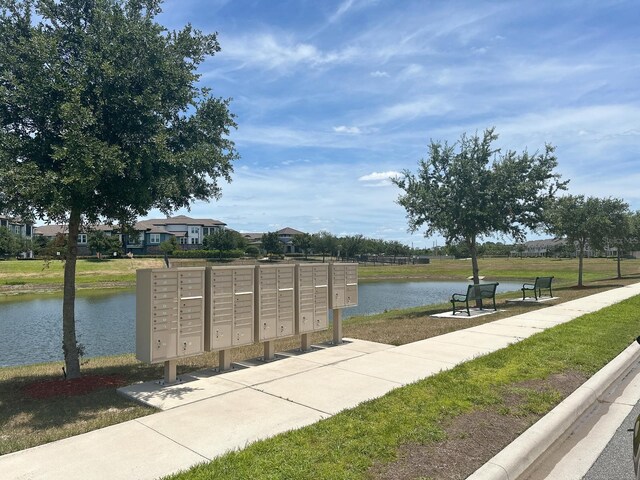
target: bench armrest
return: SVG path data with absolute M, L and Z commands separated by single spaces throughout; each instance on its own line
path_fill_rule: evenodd
M 535 284 L 528 283 L 524 283 L 522 288 L 525 289 L 525 288 L 530 289 L 531 289 L 535 288 Z

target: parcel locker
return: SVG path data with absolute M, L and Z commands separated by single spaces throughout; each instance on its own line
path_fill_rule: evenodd
M 252 344 L 254 340 L 254 266 L 223 266 L 221 267 L 207 267 L 206 278 L 205 346 L 205 351 L 213 351 L 225 349 L 237 346 Z
M 322 330 L 328 328 L 328 264 L 298 264 L 296 268 L 296 333 L 301 334 Z
M 137 270 L 136 295 L 136 355 L 139 360 L 149 363 L 156 363 L 199 354 L 204 351 L 204 268 L 192 268 L 156 269 Z
M 255 300 L 255 332 L 257 341 L 263 342 L 294 335 L 295 331 L 294 321 L 295 317 L 294 307 L 295 301 L 294 297 L 295 265 L 261 265 L 256 267 L 255 274 L 256 295 Z
M 329 301 L 331 309 L 338 309 L 351 306 L 357 306 L 358 302 L 358 271 L 357 273 L 358 264 L 354 263 L 331 263 L 329 271 Z

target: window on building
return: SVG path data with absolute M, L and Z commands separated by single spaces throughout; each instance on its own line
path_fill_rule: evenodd
M 194 237 L 190 238 L 190 243 L 193 244 L 198 244 L 199 242 L 198 243 L 198 238 L 192 238 Z
M 188 243 L 188 241 L 187 237 L 180 237 L 179 242 L 182 246 L 183 245 Z
M 79 234 L 78 237 L 78 244 L 87 244 L 87 234 Z
M 190 233 L 195 235 L 199 235 L 199 227 L 195 226 L 191 226 L 193 227 L 190 227 Z
M 154 233 L 153 233 L 149 235 L 149 243 L 152 244 L 159 244 L 160 242 L 160 234 Z

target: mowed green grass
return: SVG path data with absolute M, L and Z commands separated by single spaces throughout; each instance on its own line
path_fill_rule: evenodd
M 76 268 L 76 280 L 77 284 L 117 282 L 135 282 L 136 270 L 143 268 L 158 268 L 163 266 L 162 259 L 135 259 L 110 259 L 106 260 L 88 259 L 78 260 Z M 52 260 L 47 262 L 40 260 L 6 260 L 0 262 L 0 285 L 41 285 L 46 284 L 63 285 L 64 262 L 57 260 Z
M 578 263 L 576 259 L 514 258 L 483 258 L 479 260 L 480 273 L 487 280 L 531 280 L 537 276 L 554 276 L 557 285 L 577 284 Z M 381 279 L 421 279 L 428 280 L 451 279 L 465 279 L 472 274 L 470 259 L 435 259 L 428 265 L 371 266 L 360 266 L 359 275 L 361 280 L 366 281 Z M 78 284 L 96 284 L 114 282 L 135 282 L 135 270 L 143 268 L 161 268 L 163 264 L 161 259 L 112 259 L 100 261 L 93 259 L 78 259 L 76 280 Z M 9 260 L 0 262 L 0 285 L 62 285 L 64 264 L 58 260 L 47 262 L 39 260 L 26 261 Z M 617 273 L 615 259 L 585 259 L 584 280 L 586 282 L 615 277 Z M 629 276 L 640 274 L 640 260 L 623 260 L 622 265 L 622 275 Z M 215 263 L 204 260 L 190 260 L 188 265 L 215 265 Z
M 171 478 L 184 480 L 209 479 L 306 479 L 310 478 L 369 479 L 371 467 L 394 461 L 401 446 L 412 444 L 425 445 L 443 441 L 446 437 L 443 425 L 446 421 L 472 411 L 489 407 L 501 407 L 510 389 L 516 389 L 526 397 L 519 407 L 521 413 L 528 411 L 541 415 L 552 409 L 563 398 L 553 391 L 542 394 L 534 390 L 528 392 L 522 388 L 523 382 L 542 379 L 564 372 L 579 372 L 589 376 L 597 371 L 633 342 L 640 328 L 639 316 L 640 296 L 538 334 L 519 343 L 400 389 L 307 427 L 255 443 L 240 451 L 230 453 Z
M 479 273 L 487 280 L 532 280 L 537 276 L 554 276 L 555 284 L 576 284 L 578 275 L 578 259 L 525 258 L 479 258 Z M 360 279 L 391 278 L 412 278 L 455 279 L 466 278 L 472 274 L 471 259 L 456 260 L 452 259 L 437 259 L 426 265 L 378 266 L 369 265 L 359 267 L 359 273 Z M 597 258 L 584 259 L 584 282 L 617 277 L 617 264 L 615 259 Z M 626 259 L 621 262 L 622 276 L 631 276 L 640 274 L 640 260 L 634 259 Z

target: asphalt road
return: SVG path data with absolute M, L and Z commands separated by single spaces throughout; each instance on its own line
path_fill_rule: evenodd
M 617 430 L 612 438 L 594 464 L 583 478 L 583 480 L 636 480 L 633 467 L 632 444 L 633 432 L 628 430 L 633 428 L 637 417 L 640 413 L 640 401 L 639 401 Z

